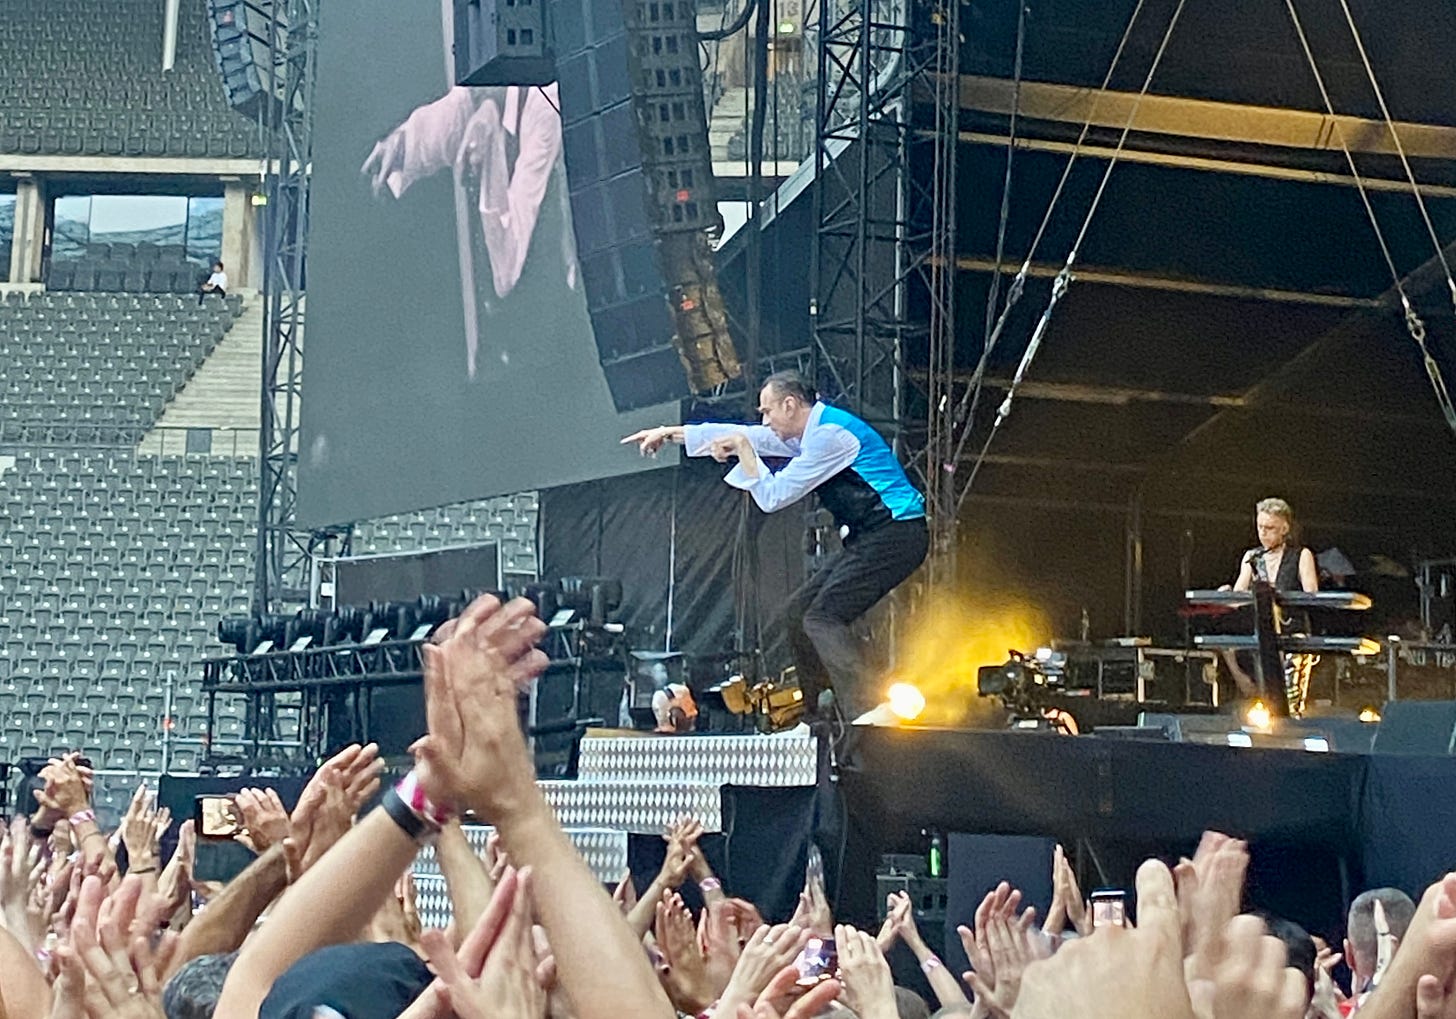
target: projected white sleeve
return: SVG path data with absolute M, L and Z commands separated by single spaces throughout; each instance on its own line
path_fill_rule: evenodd
M 823 483 L 853 464 L 860 450 L 860 442 L 849 432 L 841 428 L 820 426 L 810 433 L 800 454 L 793 458 L 779 473 L 771 473 L 760 460 L 756 467 L 756 476 L 752 476 L 739 464 L 723 479 L 731 486 L 750 492 L 758 506 L 765 512 L 773 512 L 796 502 Z
M 714 440 L 724 436 L 741 432 L 748 437 L 754 448 L 760 455 L 778 458 L 788 458 L 798 456 L 802 448 L 797 440 L 781 440 L 768 426 L 719 423 L 700 423 L 684 425 L 684 447 L 687 455 L 695 457 L 708 456 L 711 452 L 711 445 Z
M 505 297 L 519 281 L 543 200 L 562 146 L 562 129 L 558 106 L 556 83 L 541 88 L 530 87 L 523 103 L 513 94 L 518 85 L 507 90 L 502 131 L 497 132 L 500 148 L 490 156 L 490 165 L 482 168 L 480 198 L 481 221 L 497 296 Z M 514 167 L 507 176 L 505 170 L 504 147 L 507 131 L 517 131 L 518 152 Z M 511 125 L 508 120 L 517 102 L 520 110 L 519 125 Z
M 415 109 L 408 118 L 376 147 L 398 148 L 398 161 L 386 159 L 381 168 L 385 175 L 383 183 L 398 200 L 416 181 L 454 165 L 468 123 L 476 111 L 476 97 L 471 89 L 456 86 L 439 99 Z

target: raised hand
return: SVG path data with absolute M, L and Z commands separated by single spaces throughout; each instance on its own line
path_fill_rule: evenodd
M 36 897 L 45 869 L 38 844 L 32 844 L 25 815 L 16 815 L 0 844 L 0 907 L 6 928 L 21 944 L 32 952 L 40 948 L 44 939 L 49 912 Z
M 654 931 L 655 939 L 664 959 L 659 975 L 668 996 L 680 1011 L 693 1014 L 701 1011 L 715 999 L 718 989 L 708 975 L 707 965 L 693 920 L 681 898 L 675 892 L 667 892 L 656 903 Z
M 50 762 L 39 774 L 44 783 L 42 788 L 35 790 L 34 796 L 52 822 L 71 816 L 89 807 L 93 775 L 92 770 L 79 764 L 80 753 L 71 753 Z
M 1268 934 L 1262 921 L 1254 916 L 1240 915 L 1230 921 L 1218 940 L 1217 959 L 1209 978 L 1189 980 L 1189 991 L 1194 1010 L 1201 1019 L 1242 1019 L 1252 1015 L 1264 1019 L 1301 1019 L 1306 1013 L 1306 986 L 1303 974 L 1286 966 L 1287 955 L 1284 943 Z
M 143 782 L 136 789 L 120 827 L 120 834 L 127 851 L 129 871 L 155 870 L 158 864 L 160 835 L 157 830 L 158 811 L 156 805 L 156 794 Z
M 718 1012 L 730 1017 L 739 1006 L 752 1006 L 778 974 L 796 959 L 811 937 L 809 930 L 789 924 L 773 926 L 761 925 L 749 938 L 743 948 L 730 978 L 719 999 Z
M 1018 920 L 1009 920 L 1002 916 L 994 915 L 985 921 L 983 928 L 977 931 L 977 941 L 983 943 L 990 960 L 989 973 L 971 972 L 964 975 L 980 1002 L 994 1015 L 1003 1018 L 1010 1016 L 1020 993 L 1023 976 L 1030 965 L 1050 956 L 1049 944 L 1040 931 L 1032 930 Z
M 841 997 L 847 1007 L 862 1019 L 898 1019 L 893 980 L 888 963 L 878 948 L 873 937 L 846 924 L 835 927 L 835 942 L 839 963 L 838 979 L 842 987 Z
M 276 791 L 272 789 L 244 788 L 237 793 L 235 802 L 245 829 L 234 838 L 254 853 L 260 855 L 272 846 L 281 844 L 292 833 L 290 817 Z
M 789 965 L 777 974 L 752 1005 L 740 1004 L 733 1019 L 815 1019 L 840 997 L 843 989 L 841 983 L 835 979 L 821 981 L 805 992 L 798 986 L 799 972 L 796 965 Z
M 1137 878 L 1138 928 L 1102 928 L 1093 937 L 1066 942 L 1054 956 L 1026 970 L 1015 1006 L 1015 1019 L 1063 1019 L 1073 1013 L 1080 1019 L 1126 1019 L 1133 1016 L 1163 1019 L 1194 1019 L 1184 975 L 1181 918 L 1170 871 L 1158 861 L 1148 861 L 1141 866 Z
M 1204 833 L 1193 860 L 1180 862 L 1175 871 L 1184 938 L 1188 954 L 1195 958 L 1195 968 L 1204 965 L 1197 961 L 1222 934 L 1232 919 L 1239 914 L 1249 856 L 1246 842 L 1212 831 Z
M 517 690 L 543 671 L 549 659 L 535 647 L 547 629 L 530 601 L 520 597 L 503 606 L 492 596 L 483 596 L 466 609 L 446 641 L 423 646 L 428 734 L 414 745 L 419 783 L 435 803 L 458 809 L 472 808 L 489 817 L 511 813 L 538 798 L 534 768 L 516 715 Z

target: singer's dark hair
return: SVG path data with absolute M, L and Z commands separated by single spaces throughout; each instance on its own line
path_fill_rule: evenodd
M 818 397 L 815 387 L 796 370 L 783 370 L 769 375 L 764 379 L 763 386 L 772 389 L 782 396 L 794 396 L 807 406 L 815 403 Z

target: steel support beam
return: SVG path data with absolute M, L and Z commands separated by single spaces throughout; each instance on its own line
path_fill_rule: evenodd
M 1024 80 L 1020 86 L 1019 116 L 1026 119 L 1121 130 L 1130 118 L 1133 132 L 1201 139 L 1222 143 L 1258 145 L 1339 153 L 1342 132 L 1352 152 L 1395 156 L 1397 152 L 1392 135 L 1383 121 L 1294 109 L 1258 106 L 1174 96 L 1098 89 Z M 1000 115 L 1011 114 L 1018 85 L 1009 79 L 962 74 L 958 85 L 962 108 Z M 1396 121 L 1395 128 L 1409 158 L 1456 159 L 1456 127 Z

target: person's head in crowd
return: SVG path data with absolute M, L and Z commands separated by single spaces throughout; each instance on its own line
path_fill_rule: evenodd
M 897 1014 L 900 1019 L 929 1019 L 931 1013 L 927 1002 L 916 992 L 908 988 L 897 985 L 894 989 Z
M 333 1009 L 351 1019 L 394 1019 L 422 993 L 434 977 L 426 965 L 410 948 L 395 942 L 333 945 L 304 956 L 274 983 L 259 1012 L 259 1019 L 314 1019 L 318 1007 Z
M 1261 914 L 1270 935 L 1280 940 L 1286 948 L 1287 967 L 1297 970 L 1305 977 L 1307 999 L 1312 998 L 1314 991 L 1317 948 L 1311 935 L 1299 924 L 1276 915 L 1265 913 Z
M 1384 887 L 1362 892 L 1352 903 L 1347 916 L 1346 937 L 1344 944 L 1346 961 L 1356 979 L 1357 984 L 1368 982 L 1375 972 L 1378 950 L 1374 916 L 1375 902 L 1381 903 L 1391 933 L 1398 944 L 1404 939 L 1415 911 L 1415 905 L 1411 898 L 1399 889 Z
M 162 1003 L 166 1019 L 211 1019 L 228 973 L 237 955 L 236 951 L 231 953 L 202 955 L 184 964 L 168 982 L 163 992 Z

